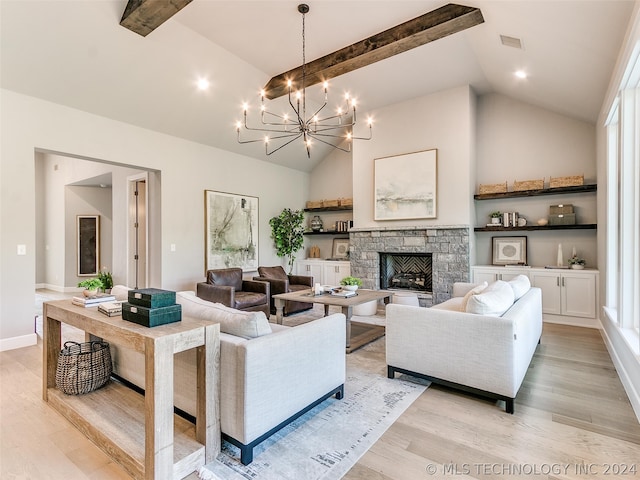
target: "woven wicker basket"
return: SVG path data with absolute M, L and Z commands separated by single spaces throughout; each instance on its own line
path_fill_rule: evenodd
M 550 180 L 550 188 L 554 188 L 572 186 L 580 186 L 584 184 L 584 174 L 579 176 L 551 177 Z
M 514 181 L 513 187 L 513 191 L 519 191 L 538 190 L 544 188 L 544 177 L 543 179 L 537 180 Z
M 507 182 L 497 184 L 481 184 L 479 187 L 479 194 L 503 193 L 507 192 Z
M 107 342 L 97 341 L 82 343 L 67 341 L 60 352 L 56 374 L 56 387 L 66 394 L 75 395 L 88 393 L 101 387 L 107 383 L 112 373 L 112 364 L 109 345 Z

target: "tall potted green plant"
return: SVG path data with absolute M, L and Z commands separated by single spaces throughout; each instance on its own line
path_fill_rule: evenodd
M 272 236 L 278 257 L 288 257 L 289 274 L 292 274 L 293 266 L 295 259 L 295 253 L 303 247 L 304 235 L 303 237 L 304 229 L 303 225 L 304 219 L 304 212 L 301 210 L 292 210 L 286 207 L 279 215 L 270 219 L 269 223 L 272 229 Z

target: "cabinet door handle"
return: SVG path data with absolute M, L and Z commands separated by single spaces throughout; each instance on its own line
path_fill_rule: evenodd
M 562 287 L 566 286 L 565 285 L 565 280 L 563 276 L 562 281 Z
M 557 277 L 557 286 L 560 287 L 560 279 L 561 278 Z

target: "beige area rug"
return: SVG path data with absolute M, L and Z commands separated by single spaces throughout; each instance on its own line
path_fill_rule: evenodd
M 428 383 L 408 376 L 400 376 L 393 380 L 386 377 L 385 340 L 381 338 L 347 355 L 347 376 L 345 384 L 345 397 L 341 400 L 331 398 L 314 408 L 255 448 L 253 462 L 246 467 L 239 462 L 239 449 L 224 441 L 222 451 L 215 461 L 200 469 L 199 476 L 205 480 L 301 480 L 330 480 L 342 478 L 358 460 L 417 398 L 428 387 Z M 285 325 L 296 325 L 323 316 L 323 308 L 319 308 L 283 319 Z M 364 323 L 384 324 L 384 310 L 381 315 L 357 318 Z

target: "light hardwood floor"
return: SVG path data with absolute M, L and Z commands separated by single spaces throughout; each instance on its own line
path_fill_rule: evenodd
M 343 478 L 351 480 L 382 480 L 464 478 L 582 479 L 613 478 L 640 478 L 640 428 L 597 330 L 546 324 L 542 340 L 516 402 L 516 414 L 508 415 L 493 402 L 432 385 L 396 422 Z M 128 475 L 41 399 L 41 363 L 42 349 L 40 345 L 0 353 L 0 479 L 126 479 Z M 606 464 L 636 466 L 636 475 L 605 475 Z M 525 473 L 521 475 L 511 475 L 518 467 Z M 198 478 L 192 473 L 190 480 Z

